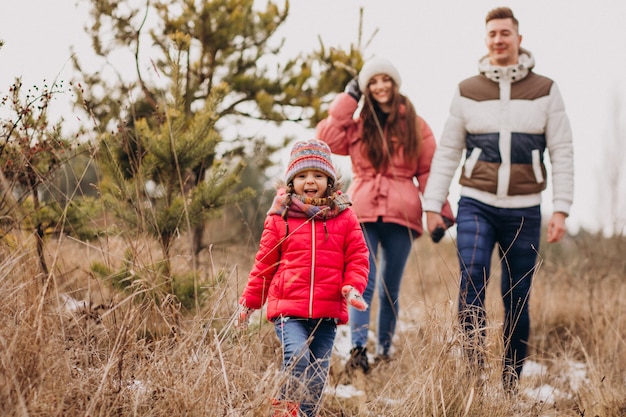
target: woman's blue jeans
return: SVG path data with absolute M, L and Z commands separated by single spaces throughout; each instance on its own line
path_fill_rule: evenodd
M 380 220 L 375 223 L 363 223 L 362 226 L 370 254 L 369 256 L 370 268 L 367 287 L 363 294 L 363 298 L 370 306 L 378 282 L 379 308 L 377 322 L 377 354 L 388 355 L 396 327 L 399 310 L 399 294 L 402 277 L 408 256 L 415 238 L 415 232 L 407 227 L 392 223 L 385 223 Z M 352 346 L 366 347 L 370 320 L 370 308 L 363 312 L 350 307 L 349 310 Z M 379 245 L 382 250 L 379 268 L 377 262 L 378 249 Z M 380 281 L 376 278 L 380 270 Z
M 300 410 L 303 415 L 314 417 L 321 403 L 322 394 L 327 379 L 332 351 L 336 334 L 336 321 L 332 319 L 309 319 L 294 317 L 279 317 L 274 323 L 276 333 L 283 346 L 283 360 L 281 369 L 288 375 L 286 383 L 283 385 L 281 394 L 283 399 L 300 403 Z
M 527 343 L 530 331 L 529 298 L 533 276 L 536 270 L 541 226 L 540 206 L 510 209 L 493 207 L 470 198 L 463 197 L 459 200 L 457 220 L 457 246 L 461 273 L 459 299 L 459 318 L 468 341 L 466 352 L 472 362 L 482 366 L 482 352 L 485 333 L 485 291 L 490 278 L 490 269 L 492 252 L 497 243 L 501 267 L 501 294 L 504 305 L 504 326 L 503 333 L 505 354 L 503 359 L 504 369 L 510 371 L 514 370 L 519 378 L 527 352 Z

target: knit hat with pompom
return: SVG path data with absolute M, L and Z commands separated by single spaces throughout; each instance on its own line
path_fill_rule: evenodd
M 294 144 L 291 152 L 290 161 L 286 173 L 286 183 L 290 184 L 299 173 L 308 170 L 315 170 L 320 171 L 329 176 L 334 184 L 337 180 L 336 172 L 331 160 L 331 151 L 327 144 L 316 139 L 299 141 Z

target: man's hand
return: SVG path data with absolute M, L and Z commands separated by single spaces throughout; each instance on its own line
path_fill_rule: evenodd
M 434 243 L 438 243 L 442 239 L 444 235 L 446 230 L 454 224 L 452 220 L 442 217 L 440 213 L 432 212 L 427 212 L 427 228 L 429 232 Z
M 566 231 L 565 220 L 567 216 L 564 212 L 554 212 L 548 224 L 547 237 L 547 243 L 554 243 L 560 241 L 565 235 Z
M 347 299 L 348 304 L 360 311 L 364 311 L 368 309 L 368 305 L 365 301 L 362 296 L 355 288 L 350 285 L 346 285 L 342 287 L 342 295 Z

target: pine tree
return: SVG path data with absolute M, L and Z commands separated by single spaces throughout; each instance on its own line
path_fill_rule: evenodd
M 132 75 L 115 67 L 116 77 L 105 77 L 107 68 L 94 72 L 85 71 L 76 55 L 74 63 L 82 75 L 84 90 L 79 101 L 81 107 L 86 107 L 101 130 L 131 132 L 116 150 L 122 175 L 133 177 L 140 172 L 132 166 L 148 155 L 155 147 L 137 139 L 132 132 L 139 120 L 156 129 L 166 122 L 167 110 L 162 107 L 168 90 L 173 84 L 180 95 L 175 108 L 189 119 L 221 88 L 224 92 L 213 108 L 215 125 L 236 126 L 246 120 L 264 120 L 279 124 L 288 121 L 314 126 L 324 115 L 324 105 L 329 99 L 329 93 L 339 91 L 352 76 L 344 67 L 360 67 L 362 61 L 360 51 L 354 48 L 347 52 L 320 44 L 320 49 L 280 63 L 276 57 L 282 45 L 275 35 L 288 16 L 289 2 L 282 8 L 269 1 L 262 10 L 251 0 L 157 0 L 139 4 L 129 1 L 91 0 L 92 24 L 87 25 L 96 54 L 109 64 L 110 58 L 125 52 L 134 69 Z M 251 138 L 237 134 L 224 139 L 217 135 L 219 141 L 201 160 L 195 159 L 188 176 L 192 187 L 200 185 L 214 165 L 229 166 L 231 160 L 252 159 L 262 169 L 270 164 L 270 156 L 283 143 L 271 143 L 264 137 Z M 194 244 L 196 253 L 201 249 L 202 223 L 195 230 Z M 168 185 L 156 182 L 160 188 Z
M 170 251 L 172 239 L 218 213 L 220 208 L 249 197 L 252 193 L 248 188 L 234 193 L 233 188 L 238 184 L 241 171 L 246 165 L 241 161 L 230 166 L 224 161 L 214 162 L 206 173 L 205 181 L 196 182 L 194 170 L 202 162 L 213 158 L 217 144 L 222 140 L 215 128 L 215 107 L 223 97 L 225 89 L 214 89 L 211 97 L 207 98 L 204 108 L 190 115 L 183 112 L 183 102 L 180 90 L 175 83 L 170 95 L 176 99 L 162 102 L 162 123 L 151 125 L 146 118 L 139 119 L 131 126 L 114 134 L 106 135 L 100 145 L 104 164 L 110 174 L 111 181 L 103 184 L 102 192 L 107 196 L 107 207 L 132 230 L 154 237 L 160 244 L 163 255 L 161 275 L 170 282 L 170 290 L 175 290 L 170 265 Z

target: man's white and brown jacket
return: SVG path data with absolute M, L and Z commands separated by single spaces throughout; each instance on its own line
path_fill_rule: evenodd
M 506 67 L 490 65 L 488 56 L 479 61 L 480 74 L 464 80 L 459 84 L 452 101 L 450 113 L 435 155 L 425 196 L 424 210 L 438 212 L 447 195 L 449 185 L 465 149 L 465 159 L 460 176 L 461 195 L 476 199 L 491 206 L 507 208 L 519 208 L 540 205 L 541 193 L 547 186 L 547 174 L 544 158 L 545 150 L 549 152 L 553 190 L 553 210 L 568 213 L 573 200 L 573 153 L 572 134 L 561 95 L 555 82 L 548 78 L 531 72 L 535 62 L 530 52 L 521 49 L 518 64 Z

